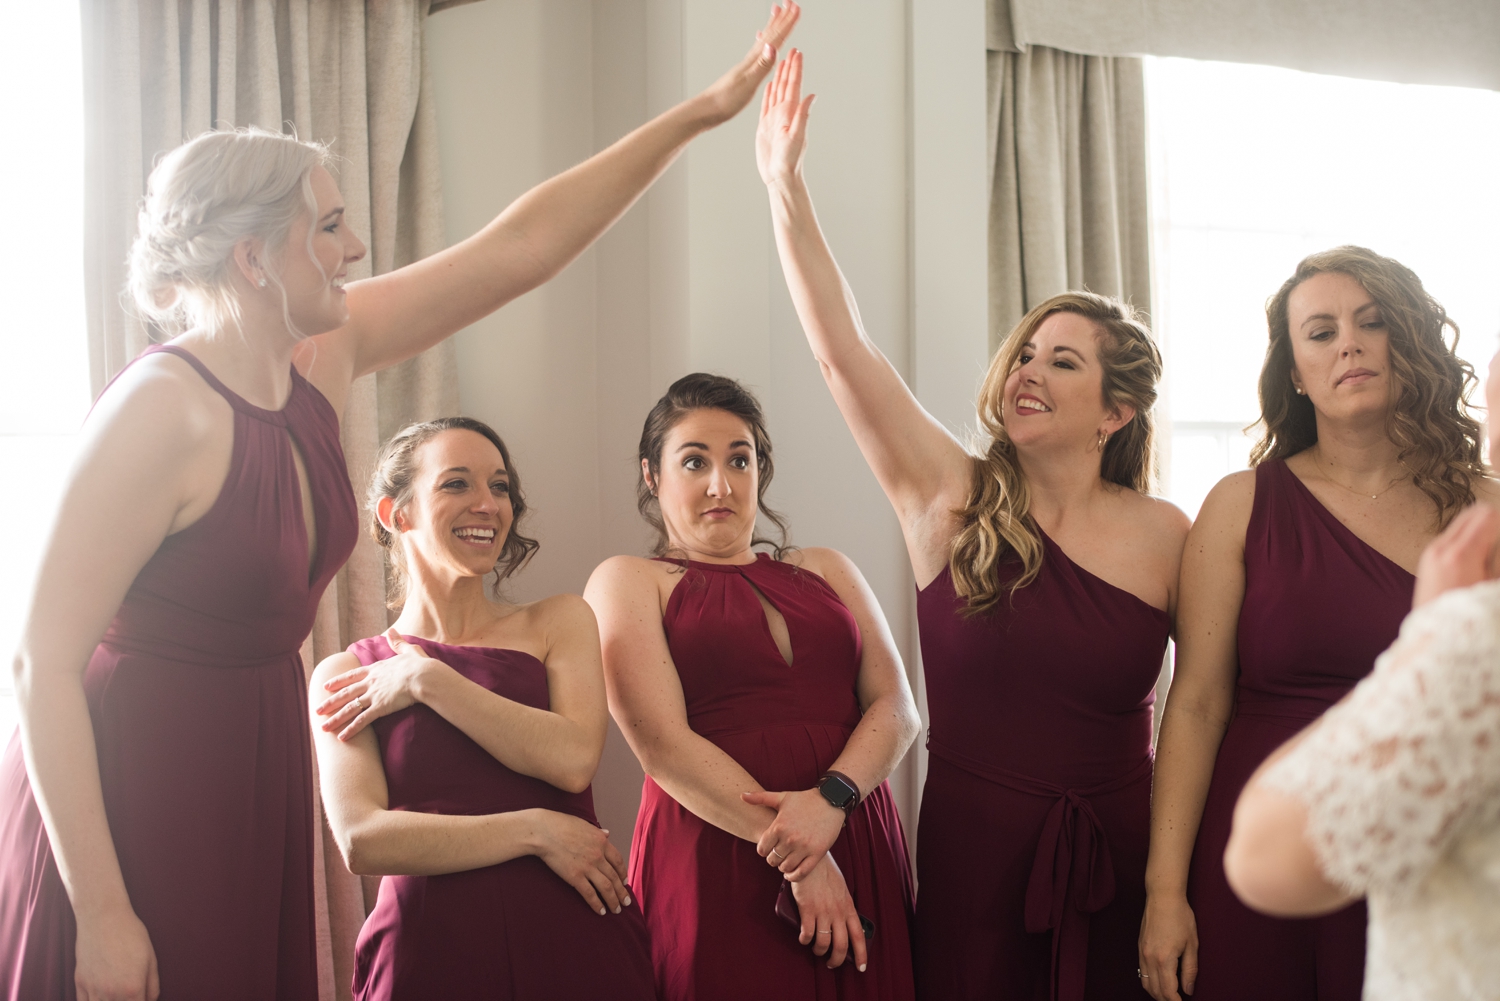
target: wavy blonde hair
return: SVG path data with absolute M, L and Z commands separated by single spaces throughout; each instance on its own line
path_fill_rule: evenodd
M 1267 304 L 1269 343 L 1258 386 L 1264 435 L 1251 452 L 1251 465 L 1291 457 L 1318 441 L 1315 409 L 1309 397 L 1297 394 L 1290 375 L 1294 363 L 1290 332 L 1289 297 L 1300 284 L 1320 273 L 1341 273 L 1357 281 L 1374 300 L 1387 327 L 1392 385 L 1386 435 L 1399 447 L 1399 460 L 1412 474 L 1413 483 L 1436 504 L 1438 528 L 1475 500 L 1474 482 L 1483 477 L 1481 424 L 1469 413 L 1468 396 L 1478 381 L 1473 367 L 1456 355 L 1460 329 L 1412 271 L 1398 262 L 1359 246 L 1346 245 L 1307 256 Z
M 956 593 L 968 601 L 965 615 L 983 614 L 996 606 L 1004 593 L 1010 594 L 1034 581 L 1040 571 L 1044 550 L 1041 535 L 1030 514 L 1029 489 L 1004 422 L 1003 407 L 1005 385 L 1025 346 L 1049 315 L 1071 312 L 1092 322 L 1098 330 L 1098 354 L 1102 369 L 1102 398 L 1106 410 L 1134 407 L 1134 418 L 1107 439 L 1101 457 L 1100 474 L 1104 481 L 1144 493 L 1150 490 L 1155 476 L 1154 427 L 1152 412 L 1162 371 L 1162 359 L 1150 332 L 1131 305 L 1117 299 L 1085 291 L 1071 291 L 1049 298 L 1026 314 L 997 351 L 980 390 L 977 418 L 990 440 L 984 454 L 972 456 L 972 486 L 966 506 L 958 512 L 963 524 L 950 545 L 949 567 Z M 999 567 L 1012 552 L 1020 565 L 1017 574 L 1002 581 Z

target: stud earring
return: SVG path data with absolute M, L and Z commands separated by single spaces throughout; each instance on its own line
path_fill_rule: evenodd
M 1295 391 L 1299 395 L 1306 395 L 1306 390 L 1300 387 L 1296 387 Z
M 263 277 L 258 280 L 258 287 L 263 288 L 267 287 L 267 280 Z

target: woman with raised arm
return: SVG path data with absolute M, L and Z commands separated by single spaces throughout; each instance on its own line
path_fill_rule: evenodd
M 1361 996 L 1367 917 L 1362 903 L 1316 919 L 1288 921 L 1253 912 L 1236 898 L 1225 878 L 1223 860 L 1235 802 L 1250 775 L 1272 751 L 1349 692 L 1393 641 L 1411 604 L 1415 569 L 1422 550 L 1460 508 L 1495 491 L 1482 478 L 1479 428 L 1464 403 L 1474 375 L 1443 337 L 1452 322 L 1408 268 L 1361 247 L 1341 247 L 1305 258 L 1268 304 L 1269 345 L 1259 384 L 1265 436 L 1252 452 L 1253 469 L 1228 476 L 1211 491 L 1192 530 L 1183 564 L 1177 664 L 1159 738 L 1146 909 L 1139 940 L 1144 983 L 1157 1001 L 1176 1001 L 1183 993 L 1207 1000 L 1357 1001 Z
M 517 200 L 476 236 L 408 267 L 344 287 L 347 269 L 365 250 L 346 224 L 326 149 L 251 130 L 206 134 L 168 154 L 152 172 L 130 268 L 136 302 L 177 337 L 143 355 L 106 389 L 93 409 L 46 545 L 13 665 L 21 728 L 0 773 L 0 996 L 22 1001 L 167 998 L 304 999 L 316 998 L 311 761 L 299 651 L 325 587 L 354 545 L 357 517 L 337 431 L 353 379 L 411 357 L 558 273 L 617 219 L 696 135 L 730 117 L 752 98 L 799 13 L 792 3 L 776 12 L 748 56 L 711 87 Z
M 491 427 L 470 418 L 447 418 L 410 426 L 385 444 L 368 491 L 371 534 L 390 553 L 399 617 L 387 634 L 363 640 L 320 663 L 311 680 L 322 794 L 330 825 L 351 872 L 382 876 L 379 900 L 360 933 L 355 960 L 354 995 L 363 1001 L 481 997 L 501 1000 L 602 997 L 654 1001 L 656 996 L 646 927 L 624 884 L 625 864 L 596 823 L 589 787 L 605 742 L 606 709 L 597 630 L 587 604 L 570 594 L 516 606 L 489 599 L 485 579 L 493 571 L 497 586 L 527 562 L 538 544 L 518 531 L 526 506 L 507 448 Z
M 822 236 L 801 171 L 811 97 L 800 97 L 801 55 L 793 50 L 766 93 L 757 140 L 759 168 L 769 190 L 776 237 L 792 299 L 833 396 L 900 520 L 919 590 L 918 611 L 930 720 L 930 761 L 917 838 L 918 903 L 915 935 L 918 996 L 935 1001 L 984 998 L 1138 999 L 1135 939 L 1144 896 L 1151 759 L 1151 703 L 1172 621 L 1178 565 L 1188 520 L 1175 507 L 1145 494 L 1153 462 L 1151 412 L 1162 365 L 1149 333 L 1124 303 L 1083 292 L 1060 294 L 1032 309 L 1000 347 L 980 391 L 979 418 L 992 440 L 983 455 L 971 455 L 918 403 L 890 363 L 864 333 L 852 296 Z
M 646 419 L 640 445 L 639 508 L 659 534 L 655 559 L 618 556 L 598 566 L 584 594 L 598 616 L 611 712 L 647 773 L 631 851 L 630 879 L 650 927 L 658 988 L 664 1001 L 758 1001 L 763 998 L 898 1001 L 913 996 L 909 922 L 913 898 L 905 838 L 886 778 L 914 739 L 919 722 L 900 658 L 878 604 L 855 564 L 834 550 L 776 545 L 772 554 L 754 552 L 757 512 L 785 533 L 784 522 L 763 501 L 773 473 L 771 445 L 757 400 L 732 379 L 696 373 L 674 382 Z

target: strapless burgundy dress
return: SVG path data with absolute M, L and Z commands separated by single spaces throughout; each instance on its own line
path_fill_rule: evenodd
M 908 923 L 913 897 L 904 833 L 888 785 L 882 781 L 854 811 L 830 852 L 844 875 L 858 911 L 875 922 L 867 972 L 860 974 L 849 960 L 834 971 L 797 940 L 798 930 L 774 915 L 782 876 L 757 854 L 755 846 L 697 818 L 647 777 L 632 843 L 630 872 L 650 929 L 657 982 L 666 1001 L 876 1001 L 900 1001 L 913 995 Z M 855 690 L 861 659 L 861 637 L 852 615 L 822 577 L 761 554 L 753 564 L 735 565 L 688 562 L 669 600 L 663 623 L 683 691 L 690 726 L 740 764 L 768 791 L 808 790 L 840 754 L 862 715 Z M 771 636 L 757 588 L 785 619 L 794 653 L 789 667 Z
M 293 369 L 291 395 L 282 411 L 263 410 L 235 395 L 183 348 L 160 346 L 193 366 L 234 410 L 234 439 L 229 473 L 211 509 L 198 522 L 167 538 L 138 574 L 86 669 L 84 684 L 93 726 L 108 822 L 132 906 L 148 930 L 158 963 L 163 1000 L 316 1001 L 311 751 L 301 644 L 311 630 L 319 599 L 356 542 L 357 515 L 332 406 Z M 0 765 L 0 997 L 21 1001 L 72 999 L 76 926 L 29 783 L 18 739 L 12 740 Z M 302 452 L 317 525 L 318 551 L 311 570 L 292 440 Z
M 599 915 L 538 857 L 529 855 L 484 868 L 435 876 L 386 876 L 381 882 L 378 902 L 362 928 L 356 947 L 354 995 L 362 1001 L 438 1001 L 573 1001 L 586 998 L 651 1001 L 656 998 L 646 926 L 636 903 L 616 914 Z M 392 809 L 451 815 L 480 815 L 539 808 L 573 815 L 596 825 L 591 790 L 570 794 L 541 780 L 512 771 L 429 707 L 419 703 L 375 721 Z M 447 645 L 408 635 L 407 639 L 470 680 L 517 703 L 545 710 L 551 706 L 545 667 L 537 658 L 516 650 Z M 392 656 L 385 637 L 374 637 L 349 647 L 363 665 Z
M 1282 461 L 1268 461 L 1256 468 L 1254 501 L 1245 546 L 1246 591 L 1238 624 L 1238 678 L 1234 716 L 1220 746 L 1192 861 L 1188 891 L 1200 938 L 1200 969 L 1194 998 L 1209 1001 L 1359 1001 L 1363 980 L 1367 910 L 1362 902 L 1319 919 L 1283 920 L 1263 916 L 1243 906 L 1227 884 L 1222 863 L 1235 804 L 1244 785 L 1263 760 L 1342 697 L 1373 668 L 1375 658 L 1394 641 L 1412 600 L 1415 578 L 1357 537 L 1323 506 Z
M 1047 537 L 1040 575 L 988 614 L 965 619 L 947 567 L 917 597 L 930 726 L 930 759 L 917 836 L 918 895 L 916 941 L 918 996 L 926 1001 L 1084 1001 L 1141 1001 L 1136 944 L 1144 903 L 1144 875 L 1149 835 L 1152 705 L 1170 628 L 1169 615 L 1079 567 Z

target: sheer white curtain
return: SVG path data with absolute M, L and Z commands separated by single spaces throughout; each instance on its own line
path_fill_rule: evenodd
M 454 4 L 415 0 L 99 0 L 83 5 L 85 135 L 85 276 L 91 375 L 94 392 L 149 343 L 149 332 L 121 303 L 125 261 L 146 179 L 157 155 L 210 128 L 253 125 L 328 142 L 341 159 L 337 171 L 350 225 L 368 241 L 370 254 L 350 271 L 351 280 L 382 273 L 443 248 L 444 238 L 434 110 L 422 40 L 429 11 Z M 382 438 L 409 421 L 457 412 L 457 381 L 451 340 L 402 366 L 357 381 L 344 417 L 343 444 L 354 484 L 364 483 Z M 318 907 L 321 995 L 326 1001 L 350 995 L 354 939 L 366 913 L 365 887 L 345 869 L 318 805 Z M 349 563 L 329 588 L 303 655 L 309 671 L 318 659 L 386 628 L 383 553 L 363 536 Z

